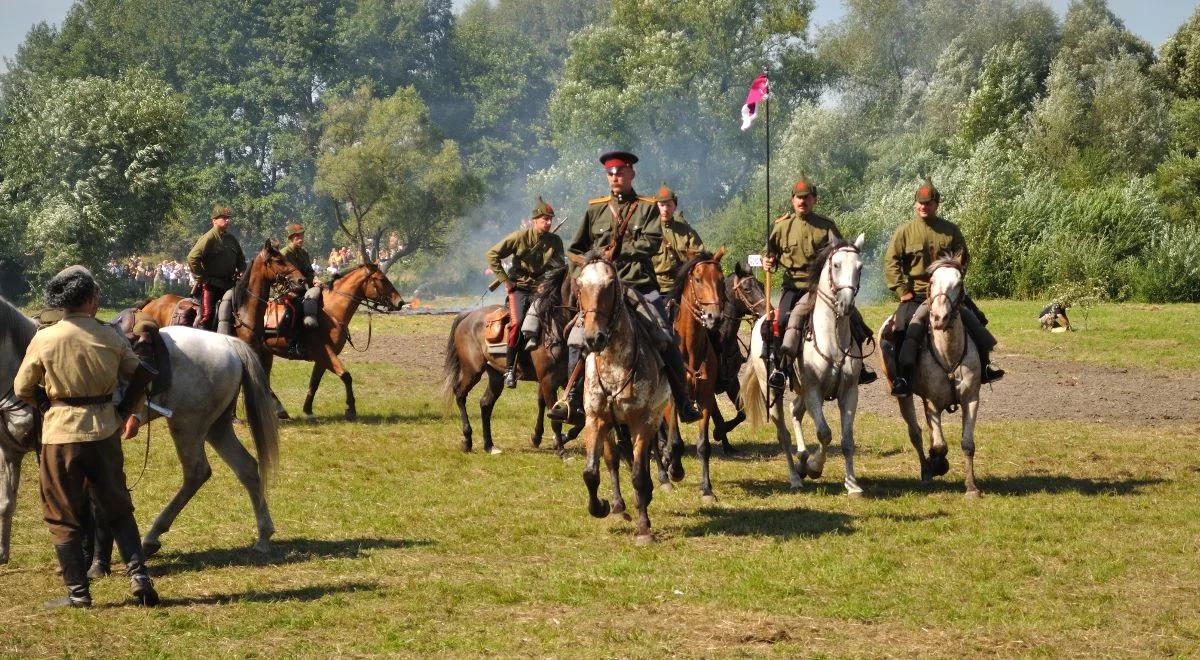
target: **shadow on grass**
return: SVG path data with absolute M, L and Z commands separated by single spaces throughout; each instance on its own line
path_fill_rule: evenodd
M 314 415 L 311 419 L 306 417 L 301 412 L 299 416 L 293 416 L 291 420 L 283 423 L 298 426 L 343 423 L 373 425 L 408 423 L 420 424 L 427 423 L 441 423 L 448 418 L 439 410 L 422 410 L 410 413 L 358 414 L 354 421 L 347 421 L 343 413 L 336 413 L 325 415 Z
M 780 538 L 792 538 L 799 537 L 814 538 L 832 534 L 845 535 L 854 533 L 851 516 L 843 513 L 820 511 L 793 507 L 773 509 L 730 507 L 704 507 L 691 516 L 707 518 L 697 524 L 685 526 L 682 530 L 684 536 L 726 535 L 731 536 L 766 536 Z
M 168 575 L 213 568 L 266 566 L 296 564 L 325 559 L 360 559 L 375 550 L 400 549 L 432 545 L 433 541 L 398 539 L 368 538 L 337 540 L 318 540 L 301 538 L 276 540 L 272 542 L 272 551 L 268 554 L 261 554 L 246 546 L 234 548 L 219 548 L 157 555 L 149 561 L 152 575 Z
M 980 491 L 985 495 L 1025 496 L 1039 494 L 1076 494 L 1088 496 L 1109 495 L 1125 496 L 1142 494 L 1145 488 L 1164 483 L 1163 479 L 1153 478 L 1096 479 L 1088 478 L 1077 478 L 1064 475 L 1030 475 L 1026 476 L 990 477 L 976 481 Z M 869 497 L 887 499 L 915 493 L 964 493 L 963 478 L 943 477 L 926 484 L 915 478 L 883 478 L 859 479 Z
M 213 594 L 203 596 L 175 598 L 163 596 L 159 607 L 181 607 L 201 605 L 226 605 L 240 603 L 311 602 L 330 595 L 374 591 L 380 587 L 376 582 L 350 582 L 275 590 L 253 590 L 241 593 Z M 128 604 L 115 603 L 99 605 L 100 609 L 123 607 L 129 607 Z

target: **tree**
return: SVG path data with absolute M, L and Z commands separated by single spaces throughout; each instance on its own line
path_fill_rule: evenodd
M 369 253 L 378 256 L 381 243 L 390 232 L 396 232 L 400 247 L 382 266 L 385 270 L 399 259 L 418 252 L 437 252 L 445 248 L 444 239 L 459 216 L 477 195 L 477 184 L 462 165 L 456 143 L 441 138 L 430 122 L 428 110 L 413 88 L 402 88 L 386 99 L 375 99 L 365 85 L 348 96 L 330 100 L 323 116 L 324 127 L 317 164 L 316 189 L 332 199 L 337 226 L 358 248 L 362 259 L 367 262 Z
M 957 138 L 964 145 L 970 148 L 989 135 L 997 133 L 1013 138 L 1036 94 L 1036 89 L 1031 57 L 1023 44 L 1018 41 L 1007 45 L 994 47 L 985 55 L 982 68 L 975 89 L 971 91 L 959 121 Z

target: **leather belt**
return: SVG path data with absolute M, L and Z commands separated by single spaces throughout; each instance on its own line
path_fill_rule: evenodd
M 73 397 L 63 397 L 51 400 L 51 406 L 82 406 L 99 405 L 112 403 L 112 393 L 104 395 Z

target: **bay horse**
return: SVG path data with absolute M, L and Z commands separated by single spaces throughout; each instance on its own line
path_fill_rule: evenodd
M 473 449 L 473 431 L 466 408 L 466 398 L 475 385 L 486 375 L 486 389 L 480 401 L 480 410 L 485 452 L 500 454 L 493 441 L 491 429 L 491 415 L 495 403 L 503 391 L 503 374 L 507 366 L 505 357 L 490 355 L 484 335 L 485 319 L 503 306 L 491 305 L 459 314 L 452 324 L 446 348 L 443 367 L 444 393 L 447 398 L 453 398 L 459 411 L 463 436 L 461 447 L 465 453 Z M 575 311 L 569 307 L 573 292 L 572 279 L 566 276 L 566 267 L 547 274 L 534 293 L 540 319 L 541 337 L 538 345 L 526 353 L 524 365 L 531 367 L 517 370 L 521 381 L 537 381 L 537 417 L 530 440 L 534 448 L 540 447 L 544 433 L 544 415 L 546 407 L 556 400 L 558 391 L 567 381 L 567 366 L 564 328 Z M 563 435 L 562 422 L 552 421 L 556 452 L 562 455 L 567 442 L 578 436 L 583 426 L 573 427 L 568 434 Z
M 345 419 L 352 421 L 357 417 L 352 377 L 339 356 L 347 343 L 352 343 L 349 324 L 361 305 L 385 312 L 401 310 L 405 303 L 400 294 L 379 266 L 373 262 L 363 262 L 336 277 L 324 294 L 318 329 L 301 329 L 301 342 L 304 347 L 303 355 L 299 357 L 288 354 L 289 336 L 265 337 L 256 345 L 269 381 L 274 357 L 294 360 L 300 359 L 314 363 L 310 376 L 309 386 L 303 406 L 303 413 L 311 419 L 313 402 L 320 383 L 326 371 L 332 371 L 344 384 L 346 396 Z M 254 335 L 252 327 L 239 325 L 238 337 L 248 340 Z M 289 415 L 281 402 L 276 399 L 280 418 L 287 419 Z M 298 311 L 296 323 L 300 323 Z
M 252 349 L 239 339 L 179 326 L 161 330 L 160 334 L 173 366 L 171 388 L 151 396 L 154 402 L 174 412 L 167 422 L 183 471 L 183 484 L 142 538 L 147 557 L 161 549 L 161 538 L 194 494 L 212 474 L 205 450 L 206 441 L 232 469 L 249 494 L 257 523 L 257 538 L 252 549 L 264 553 L 270 551 L 270 538 L 275 531 L 267 505 L 264 485 L 278 458 L 278 429 L 264 372 Z M 0 563 L 8 559 L 11 521 L 19 483 L 20 465 L 24 454 L 36 449 L 37 436 L 31 418 L 37 417 L 32 408 L 14 398 L 11 384 L 37 325 L 0 296 L 0 387 L 7 387 L 7 394 L 0 405 L 0 446 L 4 459 L 0 480 Z M 234 433 L 233 416 L 239 390 L 245 395 L 247 420 L 259 460 L 251 456 Z
M 586 460 L 583 475 L 589 498 L 588 512 L 598 518 L 626 510 L 619 483 L 619 455 L 614 436 L 620 425 L 627 429 L 631 443 L 631 467 L 636 509 L 635 540 L 640 546 L 654 542 L 647 510 L 654 493 L 649 464 L 650 454 L 670 398 L 670 388 L 651 338 L 634 319 L 614 264 L 600 253 L 594 251 L 585 256 L 569 255 L 580 268 L 577 278 L 578 298 L 585 342 L 590 352 L 586 359 L 584 387 L 585 437 Z M 613 504 L 596 496 L 600 482 L 599 463 L 601 453 L 609 469 L 613 491 Z
M 846 466 L 844 485 L 849 496 L 862 496 L 862 490 L 857 483 L 853 462 L 855 448 L 853 430 L 858 401 L 858 383 L 863 357 L 851 334 L 850 315 L 859 286 L 862 264 L 860 251 L 865 238 L 861 233 L 852 244 L 833 237 L 816 257 L 810 269 L 808 296 L 815 298 L 809 330 L 806 334 L 800 358 L 791 361 L 793 372 L 799 378 L 790 379 L 795 395 L 791 411 L 799 456 L 798 467 L 793 458 L 787 425 L 784 419 L 782 393 L 775 395 L 769 416 L 776 425 L 777 437 L 788 463 L 790 484 L 794 488 L 801 488 L 803 477 L 819 478 L 823 472 L 827 448 L 832 438 L 832 431 L 824 416 L 823 401 L 837 399 L 841 420 L 841 447 Z M 760 426 L 766 409 L 764 396 L 768 392 L 766 365 L 762 359 L 753 359 L 742 380 L 742 399 L 752 426 Z M 806 410 L 814 419 L 819 444 L 810 452 L 804 441 L 801 423 Z M 751 356 L 762 355 L 761 326 L 769 317 L 762 316 L 752 331 Z
M 724 277 L 725 300 L 716 329 L 714 339 L 720 362 L 716 384 L 716 393 L 726 395 L 736 408 L 736 415 L 728 421 L 724 419 L 719 407 L 712 409 L 714 439 L 718 441 L 724 454 L 730 455 L 736 452 L 729 442 L 728 434 L 746 418 L 740 398 L 740 386 L 739 373 L 747 358 L 739 334 L 744 319 L 753 320 L 765 313 L 766 299 L 764 286 L 742 262 L 736 262 L 734 272 Z
M 978 497 L 981 491 L 976 487 L 973 462 L 975 450 L 974 433 L 977 417 L 982 371 L 978 350 L 965 330 L 959 313 L 966 294 L 963 283 L 964 271 L 961 254 L 940 257 L 929 266 L 930 284 L 926 303 L 929 307 L 929 330 L 924 346 L 920 347 L 914 372 L 913 392 L 922 398 L 926 420 L 930 435 L 930 445 L 928 459 L 923 449 L 922 432 L 917 420 L 913 395 L 898 398 L 898 404 L 908 430 L 909 438 L 917 453 L 920 463 L 922 482 L 945 474 L 949 471 L 948 450 L 943 434 L 941 416 L 944 411 L 954 412 L 960 406 L 962 411 L 961 446 L 965 456 L 965 495 L 971 498 Z M 890 334 L 894 319 L 889 317 L 879 332 Z
M 717 410 L 716 387 L 720 366 L 716 347 L 710 334 L 715 328 L 725 305 L 725 279 L 720 263 L 726 251 L 723 247 L 714 254 L 689 255 L 689 260 L 679 267 L 671 295 L 677 309 L 674 325 L 676 340 L 682 355 L 693 399 L 701 410 L 696 447 L 697 456 L 701 464 L 700 490 L 703 502 L 715 502 L 710 475 L 711 446 L 709 436 L 709 420 Z M 678 435 L 678 420 L 674 414 L 667 414 L 668 435 L 674 438 Z

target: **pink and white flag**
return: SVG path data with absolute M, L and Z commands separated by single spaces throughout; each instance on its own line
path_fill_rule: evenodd
M 751 85 L 744 104 L 741 111 L 742 121 L 741 130 L 744 131 L 750 128 L 757 115 L 757 107 L 759 102 L 769 98 L 769 88 L 767 75 L 765 73 L 757 76 Z

